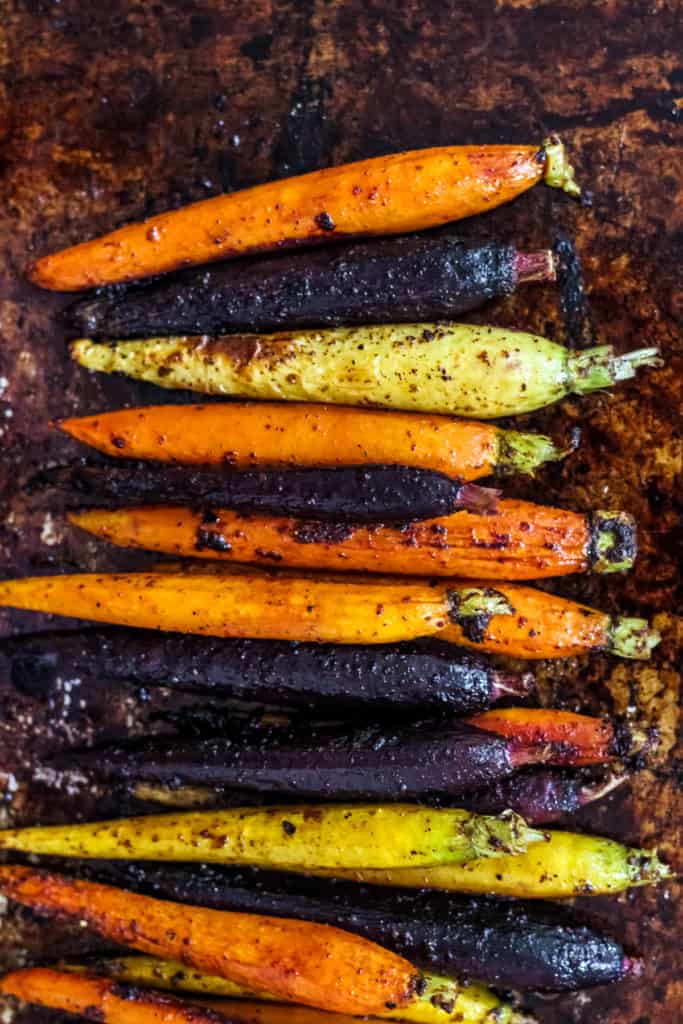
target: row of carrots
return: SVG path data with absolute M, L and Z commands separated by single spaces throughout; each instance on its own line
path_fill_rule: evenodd
M 621 891 L 670 877 L 658 855 L 594 836 L 538 828 L 601 796 L 624 778 L 619 767 L 649 743 L 639 730 L 566 711 L 490 705 L 531 695 L 531 675 L 492 664 L 481 653 L 542 660 L 603 650 L 625 658 L 648 658 L 660 637 L 644 619 L 613 616 L 519 583 L 574 572 L 626 572 L 636 559 L 636 525 L 625 511 L 572 512 L 509 499 L 473 482 L 494 473 L 532 473 L 576 447 L 481 421 L 528 411 L 617 383 L 659 360 L 650 347 L 619 357 L 608 345 L 573 353 L 546 339 L 517 331 L 442 322 L 526 283 L 554 280 L 553 254 L 488 244 L 466 246 L 451 235 L 387 239 L 231 263 L 230 257 L 364 236 L 402 234 L 444 224 L 506 202 L 539 181 L 579 194 L 562 145 L 554 138 L 540 147 L 450 147 L 387 156 L 211 199 L 43 258 L 28 273 L 40 286 L 69 291 L 181 271 L 133 290 L 100 292 L 67 310 L 69 324 L 92 335 L 72 344 L 73 359 L 91 371 L 120 372 L 167 387 L 260 401 L 135 408 L 58 421 L 60 430 L 107 457 L 47 469 L 29 482 L 31 490 L 65 496 L 72 524 L 113 544 L 175 556 L 147 572 L 62 575 L 0 582 L 0 605 L 84 618 L 120 628 L 14 638 L 3 646 L 7 663 L 49 685 L 60 677 L 130 681 L 286 708 L 285 715 L 215 713 L 210 728 L 56 754 L 47 765 L 174 811 L 112 821 L 0 831 L 0 849 L 32 856 L 32 865 L 0 865 L 0 893 L 44 915 L 79 920 L 91 932 L 139 954 L 26 968 L 0 979 L 1 993 L 109 1024 L 242 1021 L 258 1024 L 320 1024 L 365 1015 L 435 1024 L 521 1024 L 529 1018 L 486 987 L 561 990 L 637 976 L 643 967 L 616 940 L 536 902 L 510 904 L 490 897 L 536 900 Z M 616 773 L 595 785 L 562 770 L 607 765 Z M 248 795 L 293 800 L 282 806 L 248 806 Z M 198 273 L 191 265 L 223 260 Z

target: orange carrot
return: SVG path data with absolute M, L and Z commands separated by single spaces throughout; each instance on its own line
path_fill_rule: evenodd
M 119 410 L 92 416 L 58 420 L 55 425 L 74 438 L 110 456 L 194 464 L 216 464 L 242 469 L 267 466 L 300 467 L 304 466 L 401 465 L 435 470 L 467 481 L 499 471 L 532 472 L 544 462 L 561 458 L 564 453 L 553 445 L 549 437 L 503 430 L 488 423 L 455 419 L 451 417 L 312 404 L 232 403 L 179 406 L 156 406 Z
M 185 266 L 293 245 L 322 243 L 350 236 L 385 235 L 416 231 L 477 214 L 509 201 L 545 177 L 546 181 L 575 194 L 579 192 L 559 141 L 553 140 L 541 146 L 450 146 L 398 153 L 322 170 L 216 197 L 125 226 L 111 233 L 38 260 L 27 271 L 30 280 L 45 288 L 70 291 L 150 276 Z
M 83 1017 L 101 1024 L 219 1024 L 220 1020 L 230 1021 L 229 1008 L 223 1003 L 222 1011 L 217 1007 L 204 1007 L 158 992 L 153 992 L 126 985 L 111 979 L 80 974 L 74 974 L 47 968 L 32 968 L 12 972 L 0 979 L 0 994 Z
M 181 555 L 267 565 L 275 564 L 305 569 L 383 572 L 398 574 L 473 577 L 484 579 L 525 580 L 585 571 L 609 572 L 631 568 L 635 552 L 635 526 L 630 516 L 617 513 L 596 513 L 591 516 L 514 500 L 499 501 L 495 513 L 483 515 L 462 511 L 443 517 L 398 526 L 329 524 L 293 518 L 259 515 L 245 515 L 220 508 L 205 512 L 183 507 L 149 506 L 113 510 L 94 509 L 70 513 L 69 520 L 75 525 L 114 544 Z
M 43 914 L 81 920 L 106 939 L 160 957 L 174 959 L 206 973 L 226 978 L 254 991 L 266 990 L 280 999 L 358 1015 L 381 1012 L 389 1001 L 399 1007 L 409 1004 L 420 975 L 406 960 L 366 940 L 331 926 L 283 918 L 213 910 L 167 902 L 98 883 L 84 882 L 27 867 L 0 865 L 0 893 Z
M 516 707 L 488 711 L 468 719 L 469 723 L 480 729 L 498 734 L 513 741 L 520 754 L 532 760 L 538 756 L 539 751 L 547 751 L 548 763 L 575 767 L 593 764 L 602 764 L 617 756 L 620 751 L 612 725 L 599 718 L 553 709 Z M 624 747 L 631 743 L 628 735 L 624 732 Z
M 27 578 L 0 582 L 0 605 L 137 627 L 206 635 L 342 643 L 385 643 L 431 635 L 453 621 L 494 613 L 509 613 L 509 606 L 493 591 L 448 582 L 435 587 L 424 581 L 322 580 L 289 576 L 274 578 L 266 574 L 233 575 L 172 573 L 134 573 L 130 574 L 82 574 Z
M 597 651 L 609 652 L 626 658 L 647 659 L 661 637 L 644 619 L 612 616 L 584 605 L 533 588 L 497 583 L 495 589 L 509 601 L 514 610 L 511 616 L 493 616 L 477 635 L 457 624 L 451 624 L 440 634 L 440 638 L 460 645 L 512 657 L 531 659 L 561 658 Z

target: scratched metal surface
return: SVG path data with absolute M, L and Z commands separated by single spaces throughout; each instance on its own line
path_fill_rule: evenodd
M 680 64 L 683 5 L 677 0 L 610 0 L 604 3 L 497 0 L 388 3 L 377 0 L 202 0 L 85 4 L 78 0 L 1 0 L 0 97 L 1 184 L 0 375 L 0 557 L 3 574 L 140 564 L 143 556 L 119 554 L 65 528 L 59 509 L 28 501 L 20 483 L 35 467 L 75 453 L 75 447 L 49 430 L 50 417 L 170 398 L 148 386 L 91 377 L 69 363 L 56 315 L 63 299 L 26 286 L 20 272 L 30 258 L 160 209 L 278 176 L 403 148 L 459 142 L 530 141 L 559 129 L 571 147 L 580 178 L 594 196 L 588 209 L 543 188 L 462 228 L 465 235 L 495 237 L 537 247 L 573 236 L 584 267 L 588 311 L 563 310 L 555 289 L 530 289 L 481 313 L 477 319 L 533 329 L 578 346 L 594 338 L 623 348 L 660 344 L 667 365 L 618 390 L 524 418 L 524 425 L 561 433 L 582 426 L 581 452 L 534 483 L 515 483 L 515 492 L 578 509 L 610 505 L 634 512 L 641 525 L 641 554 L 635 571 L 625 578 L 572 579 L 552 586 L 604 608 L 654 617 L 665 638 L 650 665 L 630 665 L 602 657 L 538 667 L 544 698 L 574 708 L 631 716 L 658 731 L 659 743 L 631 784 L 575 823 L 625 840 L 658 845 L 679 866 L 681 803 L 676 774 L 681 618 L 681 510 L 683 350 L 680 264 L 683 253 L 683 75 Z M 27 782 L 39 751 L 63 744 L 150 727 L 168 700 L 163 692 L 147 703 L 134 691 L 100 689 L 88 695 L 61 692 L 48 703 L 0 684 L 0 776 L 5 821 L 55 821 L 117 810 L 83 791 L 51 791 L 49 780 Z M 595 914 L 648 961 L 640 981 L 578 995 L 531 1001 L 544 1024 L 673 1024 L 682 1017 L 680 918 L 675 884 L 615 899 L 582 900 L 582 910 Z M 2 963 L 16 963 L 82 947 L 78 930 L 40 926 L 30 915 L 10 910 L 0 921 Z M 2 634 L 36 626 L 36 619 L 12 614 L 0 620 Z M 48 1016 L 23 1010 L 25 1024 Z

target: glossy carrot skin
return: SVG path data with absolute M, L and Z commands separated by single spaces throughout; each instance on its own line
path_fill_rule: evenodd
M 482 730 L 495 733 L 511 741 L 514 751 L 532 761 L 535 753 L 540 758 L 545 751 L 547 763 L 576 767 L 604 763 L 618 755 L 621 746 L 610 723 L 598 718 L 555 709 L 537 708 L 505 708 L 481 713 L 469 719 L 469 723 Z M 623 742 L 625 747 L 629 747 L 629 740 L 625 733 Z
M 628 847 L 607 838 L 568 832 L 550 831 L 547 842 L 534 845 L 525 853 L 510 857 L 473 861 L 463 865 L 449 865 L 423 869 L 404 869 L 396 871 L 365 871 L 324 873 L 372 884 L 420 889 L 424 888 L 527 899 L 560 899 L 581 896 L 619 893 L 630 888 L 658 883 L 671 877 L 671 869 L 659 859 L 656 851 Z
M 541 180 L 546 169 L 545 151 L 537 146 L 451 146 L 398 153 L 322 170 L 216 197 L 125 226 L 111 233 L 38 260 L 26 272 L 34 283 L 53 290 L 72 291 L 150 276 L 186 266 L 289 246 L 322 243 L 350 236 L 389 235 L 416 231 L 477 214 L 509 201 Z
M 146 506 L 112 510 L 92 509 L 69 514 L 70 522 L 118 546 L 143 548 L 184 556 L 219 559 L 266 565 L 278 564 L 303 569 L 361 571 L 487 579 L 525 580 L 585 571 L 591 567 L 591 528 L 589 516 L 515 500 L 500 500 L 496 512 L 488 516 L 462 512 L 401 526 L 328 524 L 279 516 L 248 516 L 224 509 L 213 509 L 210 516 L 195 509 Z
M 652 647 L 659 643 L 659 634 L 654 630 L 649 629 L 646 621 L 614 618 L 600 611 L 546 592 L 527 587 L 496 583 L 496 590 L 505 596 L 515 609 L 511 616 L 493 616 L 477 636 L 457 624 L 450 625 L 440 634 L 440 638 L 459 645 L 503 655 L 534 660 L 566 657 L 598 651 L 606 651 L 628 657 L 647 658 Z M 619 625 L 628 621 L 639 624 L 642 634 L 642 642 L 633 654 L 626 654 L 615 641 Z
M 329 926 L 249 914 L 215 911 L 162 901 L 97 883 L 79 881 L 25 867 L 2 865 L 0 869 L 0 893 L 43 914 L 61 915 L 85 922 L 103 937 L 153 955 L 175 959 L 204 972 L 232 980 L 252 990 L 265 990 L 282 999 L 329 1010 L 361 1015 L 381 1012 L 389 1001 L 401 1008 L 413 997 L 419 974 L 409 962 L 369 941 Z
M 558 457 L 549 439 L 531 435 L 519 435 L 482 422 L 461 420 L 446 416 L 381 411 L 315 404 L 232 403 L 178 406 L 166 405 L 119 410 L 86 417 L 58 420 L 55 425 L 75 439 L 113 457 L 151 459 L 189 464 L 228 465 L 240 470 L 266 466 L 299 467 L 395 464 L 435 470 L 461 479 L 473 480 L 492 473 L 508 461 L 510 444 L 529 438 L 547 451 L 547 458 Z
M 0 994 L 15 997 L 24 1001 L 86 1018 L 101 1024 L 217 1024 L 221 1021 L 230 1022 L 228 1008 L 222 1013 L 213 1008 L 200 1006 L 159 992 L 147 991 L 106 978 L 76 974 L 45 968 L 32 968 L 9 973 L 0 980 Z
M 242 576 L 194 575 L 183 573 L 134 573 L 130 574 L 80 574 L 29 578 L 0 582 L 0 605 L 53 613 L 121 625 L 205 635 L 341 643 L 385 643 L 431 635 L 450 622 L 453 597 L 458 588 L 446 584 L 436 587 L 417 581 L 374 584 L 371 580 L 342 582 L 251 574 Z

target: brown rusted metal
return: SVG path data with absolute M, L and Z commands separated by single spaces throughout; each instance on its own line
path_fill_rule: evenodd
M 615 389 L 516 420 L 514 427 L 540 429 L 566 438 L 580 426 L 584 443 L 565 463 L 548 467 L 537 482 L 505 481 L 506 493 L 582 510 L 621 506 L 640 523 L 640 557 L 627 577 L 578 577 L 547 585 L 609 611 L 653 617 L 665 637 L 650 663 L 629 664 L 602 657 L 538 667 L 544 699 L 573 709 L 630 716 L 659 737 L 634 781 L 580 814 L 580 826 L 646 845 L 659 843 L 663 854 L 680 867 L 681 801 L 674 774 L 683 596 L 681 588 L 683 431 L 683 302 L 680 285 L 683 166 L 680 2 L 621 0 L 598 4 L 536 0 L 391 4 L 376 0 L 267 0 L 84 4 L 79 0 L 4 0 L 0 98 L 2 278 L 0 282 L 0 501 L 0 563 L 4 574 L 144 565 L 146 556 L 117 551 L 65 526 L 60 505 L 22 495 L 20 483 L 52 460 L 64 461 L 78 453 L 77 445 L 48 428 L 49 419 L 156 400 L 183 401 L 186 397 L 115 378 L 91 377 L 69 362 L 57 313 L 72 298 L 41 292 L 22 281 L 21 269 L 36 256 L 170 206 L 290 173 L 403 148 L 462 142 L 530 142 L 558 130 L 569 146 L 579 181 L 594 197 L 590 208 L 541 186 L 507 206 L 461 226 L 466 238 L 492 237 L 531 249 L 573 238 L 583 266 L 585 292 L 578 284 L 570 246 L 560 244 L 564 301 L 554 286 L 530 286 L 472 319 L 528 328 L 580 347 L 594 340 L 626 349 L 659 344 L 667 364 Z M 106 681 L 91 694 L 61 693 L 52 707 L 29 693 L 18 702 L 8 679 L 0 677 L 0 761 L 7 819 L 23 822 L 112 813 L 111 803 L 76 786 L 55 796 L 46 780 L 25 784 L 37 752 L 59 741 L 91 738 L 105 725 L 127 734 L 149 722 L 150 708 L 132 691 L 107 697 Z M 544 1024 L 672 1024 L 680 1012 L 681 926 L 674 884 L 615 900 L 580 900 L 647 961 L 643 977 L 616 987 L 536 1003 Z M 12 912 L 0 921 L 2 963 L 74 951 L 84 939 Z M 3 633 L 25 629 L 35 618 L 2 614 Z M 25 1024 L 44 1019 L 36 1010 L 20 1013 Z

